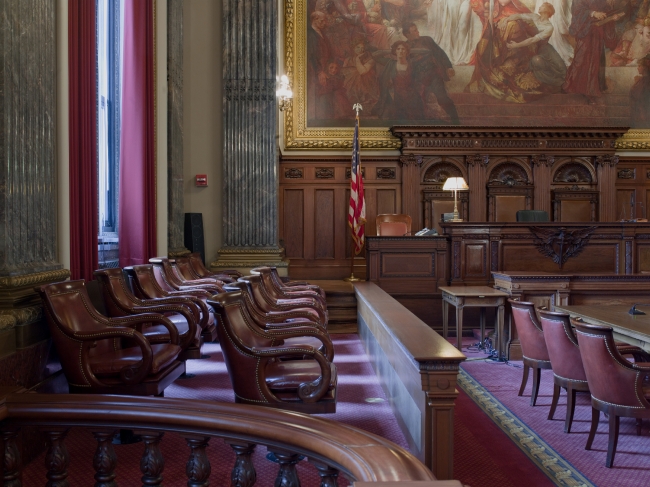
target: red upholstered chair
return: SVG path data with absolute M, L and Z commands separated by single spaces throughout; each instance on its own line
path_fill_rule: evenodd
M 120 318 L 107 318 L 96 311 L 91 302 L 82 279 L 43 286 L 36 289 L 43 301 L 49 329 L 71 392 L 84 393 L 143 395 L 162 395 L 165 388 L 185 372 L 185 364 L 177 360 L 181 350 L 178 341 L 178 334 L 173 324 L 160 314 L 148 313 Z M 135 329 L 149 323 L 161 324 L 167 327 L 172 343 L 152 344 Z
M 190 254 L 189 259 L 193 270 L 199 278 L 217 276 L 221 274 L 225 274 L 230 276 L 236 279 L 242 277 L 242 273 L 236 270 L 232 269 L 220 269 L 219 272 L 213 272 L 206 268 L 201 257 L 199 253 L 195 252 L 195 253 Z
M 104 305 L 109 317 L 123 317 L 148 312 L 160 313 L 168 318 L 174 324 L 178 331 L 180 339 L 180 345 L 183 351 L 179 357 L 180 360 L 197 359 L 201 357 L 201 343 L 200 310 L 198 306 L 190 300 L 182 297 L 149 299 L 139 299 L 130 290 L 121 268 L 96 270 L 94 274 L 100 287 Z M 165 343 L 169 341 L 169 334 L 166 328 L 161 325 L 152 325 L 142 330 L 143 335 L 152 343 Z
M 216 327 L 216 319 L 207 304 L 207 298 L 211 296 L 209 292 L 203 289 L 189 289 L 180 291 L 174 290 L 165 284 L 165 289 L 161 286 L 156 278 L 154 271 L 154 267 L 150 264 L 143 264 L 124 268 L 130 278 L 134 293 L 139 298 L 147 299 L 177 297 L 185 297 L 189 299 L 199 307 L 201 311 L 200 315 L 201 319 L 200 324 L 202 331 L 201 333 L 205 341 L 211 342 L 217 338 Z
M 335 365 L 324 355 L 313 347 L 308 345 L 289 346 L 282 344 L 282 340 L 297 337 L 319 337 L 324 345 L 330 339 L 321 330 L 314 327 L 304 327 L 294 328 L 289 331 L 264 331 L 252 323 L 247 314 L 241 291 L 218 294 L 208 301 L 219 315 L 220 324 L 218 331 L 223 354 L 235 394 L 236 402 L 274 407 L 315 414 L 335 412 L 337 376 Z
M 412 220 L 410 216 L 405 214 L 381 214 L 376 217 L 377 236 L 401 236 L 410 235 L 411 233 Z
M 590 431 L 585 449 L 590 450 L 597 430 L 601 411 L 608 415 L 609 429 L 609 436 L 606 467 L 612 466 L 617 447 L 620 417 L 632 417 L 637 419 L 637 435 L 641 432 L 641 418 L 650 418 L 650 383 L 647 379 L 650 372 L 650 363 L 633 363 L 626 360 L 619 352 L 614 341 L 612 328 L 585 324 L 574 321 L 583 364 L 591 394 L 592 418 Z
M 542 369 L 551 369 L 551 364 L 542 328 L 538 320 L 535 310 L 534 304 L 530 302 L 517 301 L 509 299 L 508 302 L 511 304 L 513 320 L 520 340 L 523 356 L 524 367 L 522 381 L 518 395 L 523 395 L 527 382 L 530 369 L 533 368 L 533 383 L 530 404 L 535 407 L 538 392 Z

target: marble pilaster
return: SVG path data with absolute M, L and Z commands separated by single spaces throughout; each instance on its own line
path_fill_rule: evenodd
M 167 57 L 168 79 L 168 183 L 168 251 L 169 257 L 178 257 L 191 253 L 184 245 L 184 200 L 183 185 L 184 181 L 183 164 L 183 19 L 184 0 L 167 0 Z
M 214 268 L 232 267 L 246 270 L 259 265 L 273 265 L 286 270 L 287 263 L 282 260 L 282 251 L 278 244 L 278 187 L 277 134 L 278 110 L 275 96 L 276 84 L 278 9 L 277 0 L 259 0 L 255 2 L 243 2 L 239 0 L 223 0 L 223 117 L 224 126 L 223 185 L 223 245 L 217 261 L 210 265 Z
M 26 349 L 48 337 L 39 300 L 33 289 L 39 285 L 63 280 L 70 275 L 57 261 L 55 126 L 55 68 L 55 12 L 56 2 L 44 2 L 40 0 L 6 0 L 0 3 L 0 348 L 2 355 L 10 355 L 17 349 Z M 3 366 L 5 359 L 0 362 L 0 385 L 13 385 L 19 380 L 14 372 L 7 376 L 7 368 Z M 39 377 L 39 371 L 23 371 L 26 377 Z M 38 367 L 36 363 L 22 365 Z

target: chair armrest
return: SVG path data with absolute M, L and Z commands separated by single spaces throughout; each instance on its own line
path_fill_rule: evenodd
M 325 352 L 324 354 L 328 360 L 332 361 L 334 357 L 333 345 L 330 336 L 319 328 L 304 326 L 295 326 L 297 327 L 283 328 L 275 328 L 265 330 L 266 334 L 275 339 L 299 338 L 304 337 L 314 337 L 319 339 L 323 345 Z
M 299 347 L 254 347 L 250 349 L 253 354 L 267 358 L 294 356 L 303 356 L 307 355 L 317 361 L 321 370 L 321 376 L 313 382 L 306 382 L 299 385 L 298 390 L 298 395 L 303 402 L 308 403 L 318 402 L 328 391 L 331 379 L 331 374 L 330 361 L 322 354 L 310 346 L 303 346 Z
M 171 312 L 179 314 L 186 319 L 188 326 L 188 333 L 181 341 L 179 335 L 179 340 L 176 344 L 180 345 L 182 349 L 186 349 L 195 338 L 198 325 L 198 321 L 190 308 L 182 304 L 162 304 L 155 306 L 143 306 L 134 307 L 133 310 L 142 313 L 152 312 L 155 313 L 166 313 Z M 178 329 L 170 322 L 171 327 L 175 330 L 178 336 Z M 162 323 L 168 328 L 167 323 Z
M 174 291 L 167 291 L 167 294 L 171 297 L 187 297 L 192 296 L 202 298 L 211 298 L 214 294 L 209 292 L 206 290 L 193 287 L 191 288 Z
M 650 372 L 650 362 L 634 362 L 636 363 L 632 363 L 632 367 L 635 369 L 646 372 Z
M 162 305 L 172 304 L 181 305 L 187 307 L 193 314 L 197 322 L 200 320 L 200 315 L 201 311 L 199 306 L 191 297 L 175 296 L 171 296 L 166 298 L 140 299 L 141 302 L 146 305 L 157 305 L 164 304 Z
M 120 327 L 136 326 L 140 324 L 151 323 L 159 323 L 166 327 L 170 335 L 170 343 L 177 345 L 179 344 L 179 335 L 177 329 L 170 320 L 159 314 L 155 313 L 143 313 L 139 314 L 116 318 L 108 318 L 109 327 Z

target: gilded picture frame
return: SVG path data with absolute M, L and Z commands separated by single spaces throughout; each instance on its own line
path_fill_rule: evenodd
M 308 4 L 313 9 L 313 0 L 284 0 L 284 55 L 285 59 L 284 72 L 290 81 L 294 97 L 282 113 L 284 128 L 284 146 L 286 150 L 342 150 L 351 149 L 352 143 L 354 113 L 350 103 L 350 118 L 335 126 L 330 123 L 322 125 L 308 118 L 308 38 L 307 31 L 310 26 Z M 394 150 L 400 148 L 400 140 L 391 134 L 390 127 L 397 122 L 377 127 L 378 122 L 375 118 L 374 126 L 367 120 L 369 113 L 360 113 L 360 140 L 362 149 L 381 149 Z M 621 151 L 650 151 L 650 128 L 633 128 L 617 141 L 616 148 Z M 431 125 L 450 126 L 439 120 Z M 540 122 L 522 126 L 544 126 Z M 410 120 L 398 120 L 402 124 L 408 124 Z M 461 124 L 468 126 L 464 122 L 461 116 Z M 417 120 L 418 125 L 423 121 Z

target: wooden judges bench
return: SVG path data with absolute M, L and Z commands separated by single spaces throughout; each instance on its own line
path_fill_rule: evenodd
M 440 285 L 494 285 L 514 296 L 548 306 L 556 304 L 625 303 L 650 302 L 650 223 L 595 222 L 591 223 L 534 223 L 461 222 L 441 224 L 444 234 L 438 237 L 367 237 L 367 279 L 377 284 L 435 330 L 442 331 L 442 309 Z M 521 352 L 515 332 L 510 329 L 507 350 L 511 359 L 521 358 Z M 478 322 L 478 314 L 467 313 L 465 330 L 472 329 L 469 323 Z M 561 253 L 565 260 L 561 267 L 548 254 Z

